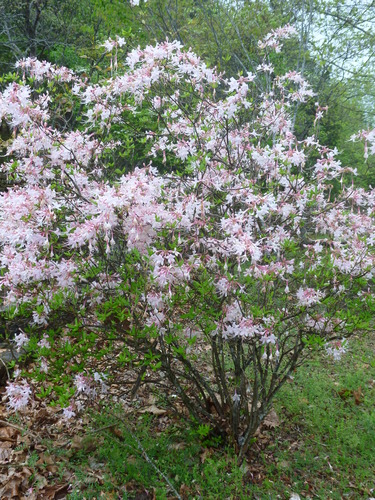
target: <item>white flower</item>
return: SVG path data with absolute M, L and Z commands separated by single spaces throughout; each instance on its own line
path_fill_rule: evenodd
M 237 404 L 240 402 L 241 397 L 235 390 L 234 396 L 233 394 L 233 398 L 232 398 L 234 403 Z
M 114 43 L 113 41 L 109 39 L 110 40 L 106 40 L 102 45 L 106 50 L 108 52 L 112 51 L 113 47 L 114 47 Z
M 6 395 L 9 399 L 8 406 L 9 408 L 17 411 L 18 410 L 26 407 L 29 401 L 31 393 L 31 388 L 29 384 L 23 378 L 20 382 L 16 383 L 8 383 L 5 391 Z
M 63 409 L 63 417 L 66 419 L 70 419 L 76 415 L 76 414 L 73 410 L 73 406 L 71 403 L 71 405 Z
M 320 302 L 320 300 L 323 296 L 323 293 L 321 291 L 310 288 L 302 289 L 304 288 L 299 288 L 296 295 L 297 298 L 300 306 L 309 306 Z
M 46 358 L 42 357 L 40 359 L 40 368 L 41 372 L 48 373 L 49 368 L 48 365 Z
M 77 392 L 87 394 L 85 395 L 93 397 L 97 394 L 94 386 L 93 388 L 93 384 L 94 380 L 90 377 L 82 374 L 77 374 L 75 377 L 74 383 L 77 389 Z
M 42 347 L 49 349 L 51 348 L 48 338 L 49 337 L 45 334 L 42 339 L 38 342 L 38 346 L 41 348 L 44 348 Z
M 19 334 L 15 335 L 14 340 L 15 343 L 17 348 L 17 351 L 20 351 L 20 349 L 29 343 L 29 338 L 25 335 L 24 331 L 23 333 L 21 330 Z
M 96 382 L 100 381 L 101 383 L 102 379 L 102 375 L 97 372 L 95 372 L 93 376 L 93 377 Z
M 334 361 L 338 361 L 340 360 L 342 356 L 347 350 L 348 343 L 347 343 L 346 339 L 341 340 L 343 341 L 335 341 L 330 344 L 326 346 L 326 351 L 328 355 L 332 357 Z

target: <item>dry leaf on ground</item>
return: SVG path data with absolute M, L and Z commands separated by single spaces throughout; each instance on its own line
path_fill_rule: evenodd
M 273 408 L 265 418 L 263 422 L 264 426 L 268 427 L 269 428 L 274 428 L 280 425 L 280 421 L 279 418 L 274 409 Z
M 139 413 L 150 413 L 154 415 L 163 415 L 167 413 L 167 410 L 160 408 L 159 408 L 154 405 L 151 405 L 139 410 Z

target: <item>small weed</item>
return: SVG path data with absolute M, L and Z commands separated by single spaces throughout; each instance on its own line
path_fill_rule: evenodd
M 37 452 L 36 451 L 32 451 L 30 455 L 28 456 L 27 463 L 29 467 L 35 467 L 36 464 L 39 459 L 39 456 Z

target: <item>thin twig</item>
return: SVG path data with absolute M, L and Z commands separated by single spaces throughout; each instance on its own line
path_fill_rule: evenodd
M 24 432 L 29 434 L 35 438 L 39 439 L 37 435 L 32 432 L 31 430 L 23 428 L 22 427 L 11 423 L 7 421 L 3 420 L 0 419 L 0 424 L 6 425 L 6 426 L 14 428 L 20 431 L 20 432 Z
M 111 428 L 115 426 L 115 424 L 111 424 L 98 428 L 99 429 L 94 429 L 87 431 L 90 434 L 92 434 L 100 432 L 104 430 L 110 429 Z
M 10 376 L 8 368 L 6 364 L 0 356 L 0 360 L 4 367 L 6 371 L 8 380 L 10 380 Z

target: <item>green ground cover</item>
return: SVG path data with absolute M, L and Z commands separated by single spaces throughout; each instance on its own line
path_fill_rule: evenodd
M 183 498 L 241 499 L 252 498 L 259 499 L 290 498 L 293 493 L 305 498 L 337 499 L 346 498 L 352 499 L 369 498 L 375 495 L 375 375 L 374 336 L 351 339 L 348 353 L 339 363 L 327 358 L 313 360 L 300 369 L 279 393 L 274 406 L 277 417 L 260 429 L 245 464 L 238 468 L 233 452 L 203 427 L 194 428 L 168 415 L 135 415 L 125 418 L 120 410 L 103 411 L 93 416 L 92 429 L 88 429 L 79 449 L 69 453 L 69 464 L 75 468 L 76 479 L 70 499 L 108 498 L 151 499 L 176 498 L 176 492 Z M 95 480 L 95 471 L 100 472 L 101 481 Z

